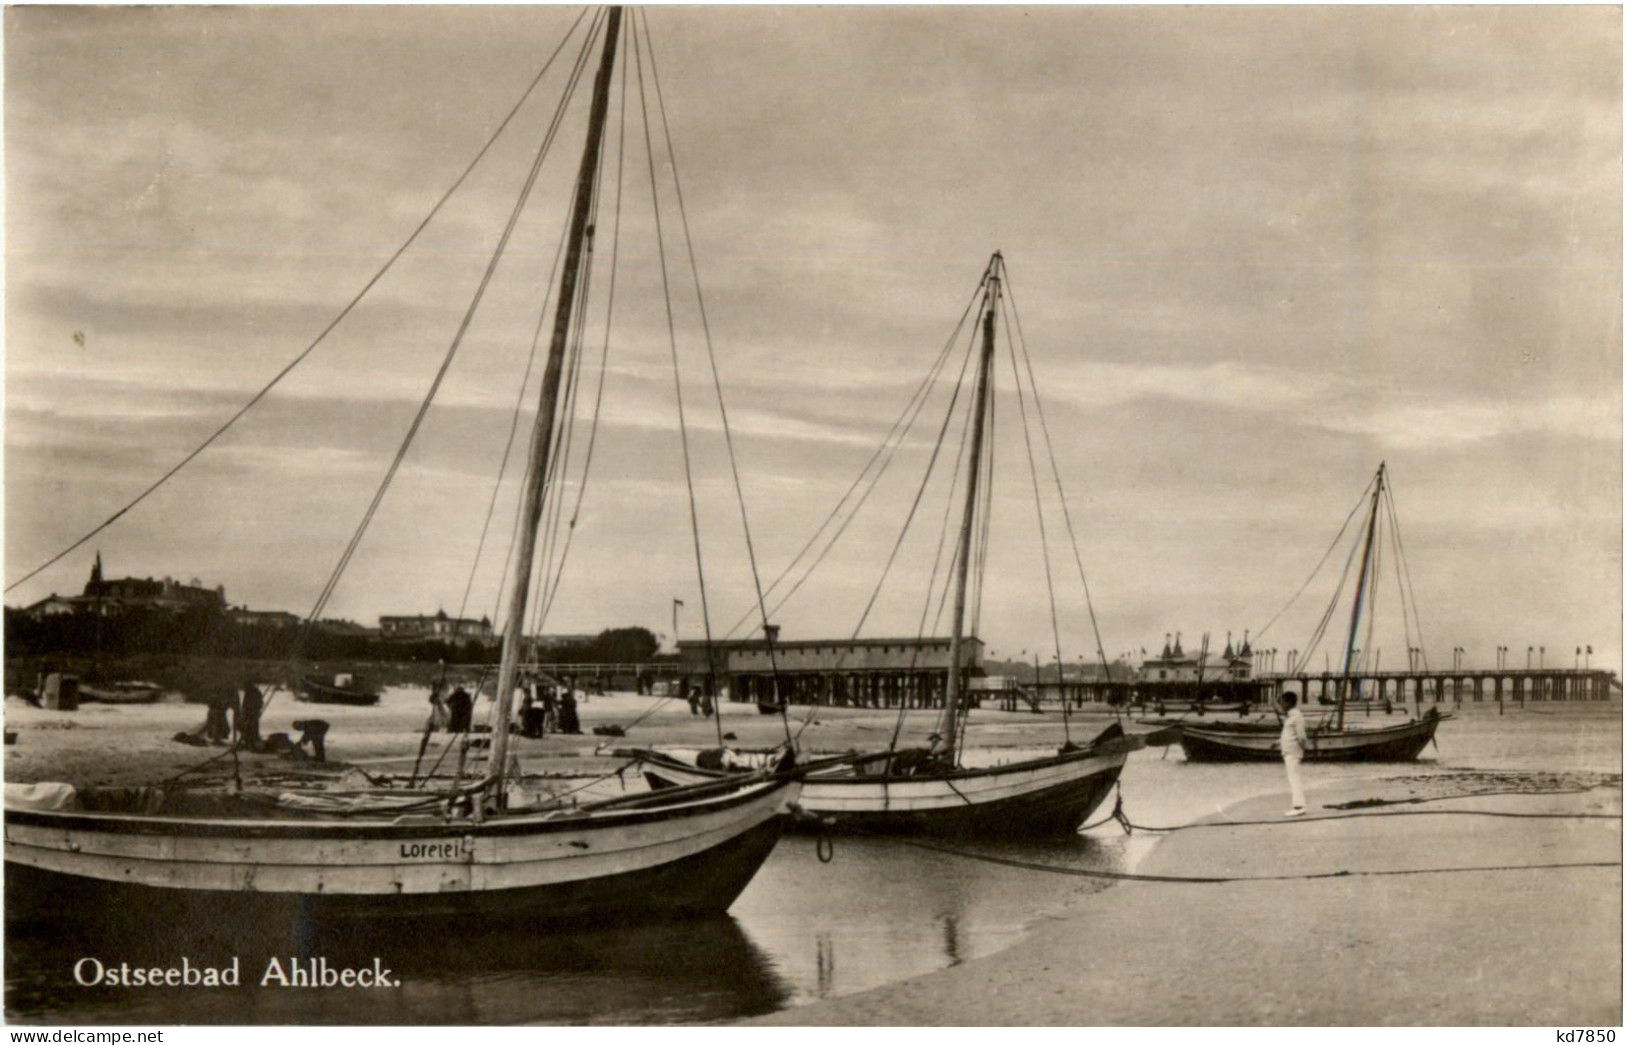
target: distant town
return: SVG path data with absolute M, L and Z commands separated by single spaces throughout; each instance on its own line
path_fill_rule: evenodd
M 6 637 L 11 656 L 54 652 L 167 653 L 240 657 L 276 657 L 292 650 L 297 642 L 310 657 L 349 657 L 375 656 L 406 660 L 439 659 L 479 663 L 495 657 L 500 638 L 488 617 L 456 617 L 444 612 L 380 616 L 376 628 L 343 618 L 326 618 L 310 622 L 292 612 L 231 605 L 223 585 L 211 587 L 195 577 L 185 583 L 173 577 L 105 577 L 99 554 L 84 587 L 78 594 L 52 594 L 24 608 L 6 608 Z M 530 659 L 559 659 L 549 654 L 643 661 L 658 652 L 658 638 L 642 629 L 617 629 L 638 633 L 611 649 L 599 648 L 608 633 L 539 635 L 527 638 Z

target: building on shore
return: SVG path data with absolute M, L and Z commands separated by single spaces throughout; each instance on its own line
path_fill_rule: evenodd
M 155 611 L 179 614 L 191 610 L 222 613 L 227 607 L 224 587 L 207 588 L 197 578 L 185 585 L 168 576 L 161 579 L 128 577 L 113 579 L 104 579 L 101 557 L 98 552 L 88 581 L 79 595 L 60 596 L 55 593 L 25 608 L 24 615 L 37 620 L 72 614 L 91 614 L 104 617 L 115 617 L 136 611 Z
M 380 616 L 380 633 L 384 639 L 403 641 L 438 641 L 458 646 L 489 645 L 495 641 L 492 625 L 488 617 L 476 619 L 451 617 L 442 610 L 433 615 L 398 615 Z
M 528 649 L 527 660 L 542 660 L 559 651 L 577 650 L 593 646 L 599 639 L 598 634 L 540 634 L 526 637 L 525 643 Z
M 252 610 L 246 607 L 234 607 L 227 611 L 228 618 L 237 625 L 254 627 L 289 628 L 299 627 L 303 619 L 293 613 L 285 611 L 268 611 Z
M 1144 658 L 1139 675 L 1140 682 L 1147 685 L 1206 682 L 1235 682 L 1251 679 L 1253 652 L 1246 637 L 1239 648 L 1228 635 L 1223 654 L 1198 651 L 1189 654 L 1183 649 L 1181 633 L 1175 633 L 1171 638 L 1167 635 L 1160 656 Z
M 945 697 L 950 655 L 949 638 L 908 638 L 781 640 L 775 635 L 772 640 L 711 642 L 688 640 L 678 642 L 678 655 L 688 679 L 703 686 L 713 673 L 732 701 L 772 704 L 776 694 L 792 703 L 855 707 L 941 707 Z M 968 636 L 961 643 L 960 662 L 970 678 L 981 674 L 983 642 Z

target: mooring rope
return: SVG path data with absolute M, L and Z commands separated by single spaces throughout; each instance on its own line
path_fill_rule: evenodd
M 982 862 L 1053 874 L 1118 881 L 1133 881 L 1175 884 L 1214 884 L 1433 874 L 1620 867 L 1620 860 L 1559 862 L 1539 864 L 1373 870 L 1346 870 L 1278 875 L 1208 876 L 1157 875 L 1068 867 L 982 853 L 918 839 L 900 838 L 871 831 L 859 832 L 871 837 L 886 837 L 906 846 Z M 1491 816 L 1525 819 L 1596 819 L 1621 820 L 1621 814 L 1581 813 L 1514 813 L 1484 810 L 1414 810 L 1356 813 L 1289 820 L 1279 819 L 1247 821 L 1204 821 L 1170 827 L 1155 827 L 1133 823 L 1124 812 L 1120 782 L 1112 814 L 1079 830 L 1088 830 L 1116 819 L 1128 834 L 1137 829 L 1161 833 L 1203 827 L 1280 826 L 1365 817 L 1439 815 Z M 1588 788 L 1560 791 L 1509 791 L 1492 793 L 1530 795 L 1586 793 L 1599 787 L 1618 786 L 1615 780 Z M 1484 793 L 1480 794 L 1403 800 L 1421 802 L 1467 797 L 1483 797 Z

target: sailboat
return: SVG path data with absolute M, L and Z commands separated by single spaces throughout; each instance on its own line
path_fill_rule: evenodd
M 585 277 L 589 228 L 602 165 L 604 126 L 623 12 L 615 7 L 592 20 L 604 43 L 592 88 L 585 146 L 577 175 L 551 342 L 522 493 L 520 533 L 501 652 L 489 762 L 482 778 L 438 790 L 377 788 L 358 792 L 208 793 L 176 788 L 78 789 L 63 783 L 6 786 L 4 846 L 8 915 L 50 914 L 53 919 L 123 910 L 165 919 L 190 915 L 234 924 L 243 920 L 280 924 L 404 917 L 490 917 L 510 922 L 607 921 L 723 911 L 735 899 L 770 853 L 801 786 L 791 774 L 752 774 L 704 785 L 575 805 L 530 800 L 510 776 L 507 744 L 540 523 L 547 505 L 547 477 L 567 341 Z
M 1304 759 L 1314 761 L 1364 761 L 1393 762 L 1414 760 L 1434 738 L 1440 722 L 1450 717 L 1433 709 L 1419 717 L 1393 726 L 1373 727 L 1356 726 L 1347 719 L 1347 701 L 1358 685 L 1355 675 L 1361 619 L 1369 620 L 1371 597 L 1376 577 L 1373 566 L 1386 482 L 1386 462 L 1380 463 L 1373 484 L 1334 713 L 1327 720 L 1309 727 Z M 1279 761 L 1281 753 L 1278 724 L 1237 722 L 1191 724 L 1188 720 L 1177 725 L 1180 745 L 1188 761 Z
M 995 253 L 983 276 L 978 322 L 981 335 L 970 420 L 969 453 L 955 559 L 954 595 L 945 697 L 940 730 L 930 748 L 893 750 L 803 763 L 804 783 L 800 806 L 827 828 L 852 831 L 1029 836 L 1075 832 L 1111 791 L 1131 751 L 1142 745 L 1114 723 L 1085 745 L 1065 744 L 1054 755 L 984 767 L 969 767 L 961 763 L 965 721 L 971 703 L 965 658 L 967 591 L 975 535 L 985 532 L 982 480 L 997 325 L 1005 276 L 1002 254 Z M 645 775 L 654 787 L 666 787 L 727 778 L 727 768 L 706 768 L 672 753 L 646 749 L 640 753 Z

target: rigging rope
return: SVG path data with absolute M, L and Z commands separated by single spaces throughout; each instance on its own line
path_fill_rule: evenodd
M 975 351 L 967 351 L 936 436 L 924 474 L 896 540 L 865 608 L 852 632 L 851 640 L 856 640 L 873 608 L 918 509 L 940 454 L 945 435 L 956 408 L 972 356 Z M 799 737 L 813 720 L 817 706 L 813 707 L 796 732 L 795 737 Z M 837 659 L 836 671 L 844 664 L 850 644 Z M 970 346 L 974 349 L 974 337 Z
M 686 421 L 669 275 L 664 247 L 664 235 L 660 216 L 659 195 L 654 162 L 654 149 L 650 128 L 649 111 L 643 73 L 642 52 L 638 34 L 634 32 L 632 38 L 650 182 L 652 204 L 667 325 L 685 479 L 701 602 L 702 618 L 706 642 L 708 676 L 719 747 L 723 745 L 720 701 L 716 683 L 715 651 L 713 647 L 708 594 L 705 582 L 697 503 L 693 480 L 689 437 Z
M 472 322 L 503 256 L 549 151 L 552 139 L 548 137 L 539 145 L 523 186 L 463 318 L 421 403 L 397 451 L 360 523 L 307 618 L 295 643 L 295 650 L 302 648 L 315 621 L 320 615 L 352 558 L 410 448 Z M 588 54 L 589 46 L 584 46 L 578 58 L 574 78 L 561 99 L 560 108 L 565 104 Z M 590 46 L 593 36 L 590 31 L 586 42 Z
M 1064 742 L 1070 745 L 1070 727 L 1067 696 L 1064 685 L 1064 662 L 1059 630 L 1057 603 L 1051 567 L 1038 474 L 1016 354 L 1013 348 L 1009 354 L 1030 474 L 1041 545 L 1041 550 L 1058 671 L 1058 687 L 1063 715 Z M 1006 319 L 1007 339 L 1013 341 L 1007 312 Z M 1035 686 L 1041 694 L 1040 680 L 1035 680 Z
M 672 175 L 674 191 L 689 264 L 726 447 L 758 606 L 765 632 L 769 620 L 738 465 L 700 279 L 694 247 L 682 191 L 677 161 L 659 79 L 656 60 L 646 12 L 634 8 L 634 30 L 640 13 L 644 40 L 649 56 L 651 76 Z M 768 642 L 767 651 L 775 687 L 775 699 L 780 706 L 787 742 L 791 739 L 785 700 L 777 693 L 778 673 L 772 644 Z M 719 702 L 720 694 L 714 694 L 715 702 Z M 717 716 L 720 730 L 720 712 Z
M 1428 671 L 1425 641 L 1422 631 L 1420 611 L 1415 595 L 1414 584 L 1411 578 L 1408 558 L 1405 554 L 1399 526 L 1396 500 L 1392 475 L 1386 476 L 1388 494 L 1387 505 L 1391 523 L 1391 535 L 1394 542 L 1399 569 L 1395 571 L 1404 578 L 1401 587 L 1403 600 L 1404 591 L 1408 588 L 1413 617 L 1416 621 L 1417 637 L 1417 646 L 1423 670 Z
M 770 613 L 777 613 L 819 566 L 838 541 L 875 488 L 921 414 L 977 300 L 980 290 L 980 285 L 972 294 L 955 326 L 932 365 L 855 479 L 791 562 L 767 588 L 769 597 L 802 560 L 846 504 L 883 454 L 884 459 L 865 490 L 829 542 L 803 575 L 771 609 Z M 748 610 L 725 636 L 725 640 L 732 637 L 752 615 Z
M 916 645 L 910 657 L 910 671 L 917 665 L 921 642 L 926 632 L 925 619 L 929 612 L 936 579 L 942 566 L 942 552 L 946 546 L 960 473 L 964 466 L 971 428 L 971 412 L 968 406 L 960 431 L 960 436 L 954 464 L 949 473 L 949 487 L 945 498 L 937 545 L 932 557 L 932 571 L 929 577 L 921 617 L 916 632 Z M 937 613 L 931 624 L 934 632 L 940 624 L 942 610 L 952 586 L 951 580 L 959 552 L 957 540 L 949 557 Z M 887 750 L 896 750 L 909 708 L 908 699 L 899 700 L 898 713 Z M 967 348 L 966 365 L 974 352 L 974 325 Z M 963 317 L 955 329 L 955 340 L 964 328 Z M 978 287 L 978 293 L 986 281 L 986 273 Z
M 616 189 L 604 336 L 599 358 L 599 376 L 580 481 L 571 514 L 568 533 L 558 569 L 558 576 L 561 581 L 586 491 L 595 449 L 608 370 L 607 364 L 618 276 L 624 170 L 626 122 L 625 118 L 627 62 L 621 64 L 621 84 L 619 130 L 617 154 Z M 557 593 L 556 582 L 541 615 L 541 620 L 545 622 Z
M 1004 287 L 1010 303 L 1010 314 L 1014 323 L 1015 343 L 1019 346 L 1046 451 L 1080 581 L 1099 656 L 1110 683 L 1110 669 L 1080 552 L 1073 522 L 1062 482 L 1054 447 L 1036 382 L 1020 319 L 1012 281 L 1001 259 L 1001 269 L 1004 273 Z
M 1046 873 L 1119 881 L 1133 881 L 1172 884 L 1213 884 L 1276 881 L 1302 881 L 1354 877 L 1382 877 L 1433 874 L 1620 867 L 1621 861 L 1583 861 L 1517 865 L 1339 871 L 1280 875 L 1198 876 L 1141 874 L 1061 866 L 992 855 L 916 839 L 894 838 L 897 843 L 966 859 Z M 1116 818 L 1129 834 L 1135 829 L 1160 833 L 1189 829 L 1249 826 L 1300 826 L 1321 821 L 1394 816 L 1478 816 L 1526 819 L 1621 820 L 1621 814 L 1571 813 L 1521 813 L 1486 810 L 1414 810 L 1373 812 L 1311 817 L 1296 820 L 1202 821 L 1171 827 L 1154 827 L 1133 823 L 1122 811 L 1121 787 L 1113 814 L 1081 830 L 1099 826 Z M 1496 792 L 1407 800 L 1417 802 L 1476 797 L 1502 793 L 1530 795 L 1584 793 L 1594 787 L 1575 790 Z M 878 837 L 878 832 L 863 832 Z M 1606 782 L 1595 787 L 1609 786 Z
M 1261 640 L 1268 630 L 1296 601 L 1313 581 L 1342 540 L 1349 526 L 1361 508 L 1375 478 L 1374 476 L 1360 494 L 1328 548 L 1299 589 L 1291 596 L 1287 602 L 1259 631 Z
M 134 498 L 106 519 L 46 561 L 6 587 L 4 591 L 8 593 L 53 565 L 105 530 L 162 486 L 222 436 L 263 399 L 293 370 L 308 357 L 357 306 L 411 246 L 477 167 L 527 101 L 576 31 L 587 11 L 583 9 L 535 77 L 467 166 L 407 237 L 354 296 L 308 345 L 281 369 L 226 421 L 178 462 Z

